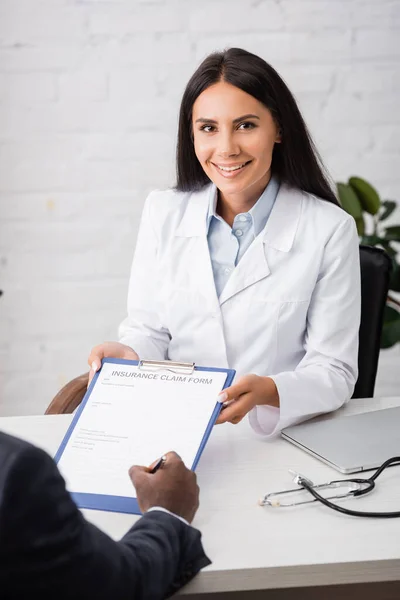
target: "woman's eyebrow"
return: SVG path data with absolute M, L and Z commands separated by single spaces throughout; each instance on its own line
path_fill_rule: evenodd
M 239 117 L 233 120 L 233 123 L 235 123 L 248 119 L 252 118 L 255 119 L 260 119 L 257 115 L 253 114 L 246 114 L 244 115 Z
M 231 122 L 235 123 L 251 118 L 257 119 L 260 120 L 260 119 L 257 115 L 253 114 L 248 114 L 238 117 Z M 200 122 L 201 123 L 208 123 L 217 124 L 217 121 L 213 119 L 209 119 L 201 117 L 201 118 L 196 119 L 196 123 Z
M 217 124 L 217 121 L 212 119 L 203 118 L 199 118 L 194 122 L 199 123 L 210 123 Z

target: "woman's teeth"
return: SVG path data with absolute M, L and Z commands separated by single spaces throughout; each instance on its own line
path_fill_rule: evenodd
M 247 163 L 246 162 L 239 165 L 238 165 L 230 167 L 226 166 L 216 165 L 220 170 L 229 172 L 238 170 L 244 167 Z

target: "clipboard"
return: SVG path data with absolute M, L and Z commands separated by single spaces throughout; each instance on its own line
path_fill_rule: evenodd
M 231 385 L 235 375 L 235 371 L 231 369 L 213 368 L 197 366 L 193 363 L 187 363 L 168 361 L 142 360 L 136 361 L 121 359 L 107 358 L 102 360 L 102 367 L 95 375 L 55 455 L 54 459 L 67 481 L 68 489 L 68 477 L 62 468 L 64 460 L 68 453 L 71 454 L 69 443 L 73 446 L 78 435 L 79 424 L 85 416 L 85 408 L 90 405 L 89 410 L 93 410 L 90 399 L 101 374 L 104 365 L 115 365 L 121 368 L 125 365 L 137 366 L 135 377 L 158 377 L 162 373 L 160 377 L 192 381 L 201 380 L 201 374 L 210 373 L 225 374 L 225 378 L 222 386 L 218 387 L 218 393 Z M 124 494 L 101 493 L 83 492 L 71 485 L 70 494 L 79 508 L 135 514 L 141 514 L 136 497 Z M 221 405 L 217 400 L 207 423 L 202 432 L 200 443 L 196 444 L 194 460 L 186 466 L 194 471 L 197 466 L 213 427 L 221 409 Z M 126 470 L 126 476 L 133 494 L 135 492 Z M 133 455 L 130 465 L 138 464 Z M 69 465 L 67 460 L 67 471 L 71 472 L 71 459 Z M 165 448 L 162 454 L 175 448 Z M 108 384 L 106 380 L 101 380 L 102 385 Z M 218 380 L 222 381 L 224 377 L 218 376 Z M 124 387 L 134 387 L 134 382 L 132 386 L 128 385 Z M 153 456 L 152 461 L 159 457 Z M 74 449 L 76 453 L 81 451 Z

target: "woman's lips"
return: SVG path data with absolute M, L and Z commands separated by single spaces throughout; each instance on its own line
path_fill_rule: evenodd
M 211 163 L 215 170 L 221 175 L 225 178 L 229 178 L 230 179 L 236 177 L 244 171 L 247 166 L 251 163 L 251 161 L 247 161 L 239 165 L 241 166 L 231 165 L 236 168 L 232 169 L 230 165 L 219 165 L 215 163 Z

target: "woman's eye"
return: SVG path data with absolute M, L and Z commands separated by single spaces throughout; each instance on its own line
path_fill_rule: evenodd
M 255 123 L 249 122 L 241 122 L 237 127 L 238 130 L 250 130 L 256 127 Z M 200 131 L 203 131 L 207 133 L 211 133 L 216 131 L 216 127 L 213 125 L 209 124 L 205 124 L 201 126 Z
M 210 132 L 212 132 L 214 129 L 215 128 L 211 125 L 204 125 L 201 127 L 201 131 Z
M 251 122 L 244 122 L 239 124 L 238 129 L 246 130 L 248 129 L 252 129 L 256 126 Z

